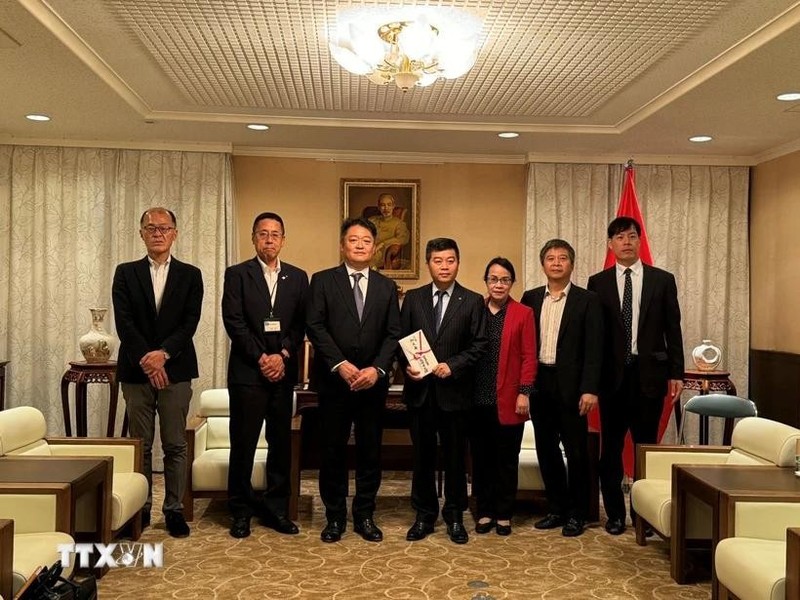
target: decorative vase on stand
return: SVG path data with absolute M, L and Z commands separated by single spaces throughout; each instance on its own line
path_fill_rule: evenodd
M 693 361 L 699 371 L 712 371 L 718 368 L 721 361 L 722 355 L 721 349 L 712 344 L 712 340 L 704 339 L 702 344 L 693 349 L 692 354 Z
M 115 338 L 105 330 L 104 322 L 107 311 L 107 308 L 91 308 L 92 322 L 90 330 L 85 334 L 79 338 L 79 346 L 84 358 L 87 363 L 103 363 L 108 362 L 115 348 L 116 342 Z

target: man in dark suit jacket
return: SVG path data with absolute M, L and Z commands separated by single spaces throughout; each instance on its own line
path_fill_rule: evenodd
M 348 494 L 347 445 L 353 425 L 356 445 L 356 490 L 352 505 L 354 530 L 367 541 L 380 542 L 384 536 L 373 520 L 375 500 L 381 481 L 382 422 L 393 359 L 399 335 L 399 306 L 395 282 L 368 268 L 375 252 L 376 227 L 372 222 L 362 218 L 346 219 L 341 228 L 341 248 L 344 264 L 314 274 L 311 279 L 307 319 L 307 334 L 314 347 L 314 367 L 319 397 L 320 418 L 323 425 L 322 462 L 319 477 L 320 494 L 326 509 L 327 524 L 321 533 L 321 541 L 328 543 L 339 541 L 346 527 L 346 498 Z
M 159 207 L 146 210 L 140 220 L 140 235 L 147 249 L 147 256 L 140 260 L 118 265 L 114 277 L 112 291 L 116 327 L 121 344 L 118 356 L 117 379 L 121 382 L 130 424 L 130 436 L 143 438 L 144 471 L 151 489 L 143 511 L 143 526 L 149 525 L 152 500 L 152 450 L 156 412 L 159 417 L 162 447 L 164 452 L 165 492 L 163 508 L 167 530 L 172 537 L 186 537 L 191 533 L 181 511 L 187 471 L 186 419 L 192 394 L 191 379 L 198 377 L 197 359 L 192 339 L 200 318 L 203 293 L 202 275 L 196 267 L 179 261 L 170 255 L 170 250 L 177 237 L 176 220 L 174 212 Z
M 228 386 L 230 402 L 230 455 L 228 479 L 228 502 L 233 520 L 230 533 L 235 539 L 250 536 L 250 518 L 255 513 L 260 514 L 263 524 L 285 534 L 296 534 L 300 530 L 287 516 L 288 502 L 291 491 L 290 469 L 291 461 L 291 425 L 294 385 L 297 380 L 298 356 L 304 337 L 304 314 L 308 281 L 306 272 L 278 259 L 285 240 L 285 230 L 282 217 L 266 211 L 255 218 L 251 235 L 256 257 L 226 269 L 222 302 L 222 317 L 231 345 L 228 367 Z M 265 493 L 259 498 L 253 491 L 251 481 L 255 454 L 262 424 L 268 445 Z
M 463 513 L 467 506 L 467 493 L 465 460 L 468 413 L 472 398 L 475 366 L 486 350 L 488 344 L 485 332 L 485 304 L 482 296 L 463 287 L 456 281 L 460 257 L 457 242 L 448 238 L 435 238 L 426 244 L 426 260 L 433 282 L 410 291 L 404 297 L 401 315 L 402 335 L 407 336 L 422 329 L 438 362 L 432 373 L 425 376 L 410 366 L 404 356 L 400 358 L 407 366 L 403 397 L 408 409 L 413 447 L 412 505 L 416 512 L 415 521 L 406 536 L 409 541 L 421 540 L 433 531 L 439 508 L 435 484 L 435 472 L 437 461 L 437 431 L 441 442 L 445 465 L 445 498 L 442 513 L 451 540 L 459 544 L 468 542 L 468 535 L 463 523 Z
M 589 491 L 589 471 L 587 441 L 588 431 L 587 414 L 597 406 L 602 358 L 602 311 L 597 295 L 571 283 L 575 257 L 574 249 L 564 240 L 554 239 L 545 243 L 540 253 L 540 260 L 548 285 L 526 291 L 520 302 L 533 308 L 539 325 L 536 329 L 539 371 L 531 399 L 531 415 L 534 426 L 537 454 L 549 501 L 549 514 L 534 524 L 537 529 L 549 529 L 562 526 L 562 535 L 569 537 L 581 535 L 585 529 Z M 568 473 L 565 468 L 559 443 L 563 443 L 568 465 Z
M 600 468 L 601 486 L 607 517 L 606 530 L 613 535 L 624 533 L 626 512 L 621 484 L 623 473 L 622 456 L 626 432 L 630 430 L 634 444 L 657 443 L 658 428 L 664 398 L 668 391 L 674 402 L 678 400 L 683 387 L 684 360 L 681 327 L 681 317 L 674 276 L 666 271 L 643 264 L 639 258 L 641 225 L 631 217 L 617 217 L 608 226 L 608 246 L 617 258 L 615 265 L 590 277 L 587 288 L 599 294 L 603 308 L 604 320 L 604 361 L 600 400 L 602 439 Z

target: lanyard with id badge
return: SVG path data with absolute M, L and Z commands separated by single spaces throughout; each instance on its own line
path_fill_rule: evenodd
M 264 330 L 263 328 L 264 333 L 281 333 L 281 326 L 280 319 L 273 315 L 273 310 L 278 281 L 276 280 L 270 291 L 268 283 L 268 289 L 270 297 L 270 313 L 268 317 L 264 319 L 263 324 Z

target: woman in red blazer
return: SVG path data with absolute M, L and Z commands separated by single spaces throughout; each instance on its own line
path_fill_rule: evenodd
M 512 531 L 510 521 L 517 489 L 519 454 L 525 422 L 529 419 L 529 396 L 532 389 L 537 367 L 535 323 L 532 310 L 509 297 L 515 280 L 514 266 L 506 258 L 496 257 L 487 264 L 484 277 L 488 292 L 486 303 L 486 330 L 489 343 L 487 353 L 477 366 L 474 399 L 472 411 L 471 444 L 473 467 L 473 492 L 476 498 L 477 510 L 476 533 L 487 533 L 494 528 L 499 535 L 509 535 Z

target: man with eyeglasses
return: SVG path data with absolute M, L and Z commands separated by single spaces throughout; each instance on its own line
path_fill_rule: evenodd
M 547 284 L 524 293 L 520 302 L 533 308 L 538 324 L 536 329 L 539 366 L 530 403 L 531 416 L 534 427 L 537 454 L 549 504 L 548 514 L 533 525 L 538 529 L 550 529 L 561 527 L 563 537 L 576 537 L 584 532 L 588 515 L 589 478 L 587 414 L 597 406 L 602 362 L 602 308 L 597 295 L 571 283 L 576 252 L 567 241 L 552 238 L 540 250 L 540 260 Z M 568 465 L 565 469 L 560 443 L 564 445 Z
M 131 436 L 143 439 L 144 471 L 149 484 L 149 493 L 142 515 L 143 526 L 148 527 L 151 517 L 152 493 L 152 451 L 156 413 L 159 417 L 161 439 L 164 456 L 165 495 L 162 508 L 168 533 L 173 537 L 186 537 L 191 533 L 182 512 L 187 469 L 186 419 L 192 394 L 191 379 L 198 377 L 197 359 L 192 339 L 200 318 L 203 293 L 203 284 L 200 270 L 171 256 L 171 248 L 178 236 L 175 213 L 165 208 L 155 207 L 144 212 L 140 220 L 140 234 L 148 254 L 141 260 L 118 265 L 114 277 L 112 291 L 116 328 L 121 344 L 118 356 L 117 379 L 121 384 L 129 419 Z
M 254 219 L 251 238 L 257 256 L 226 269 L 222 302 L 222 318 L 231 342 L 227 378 L 230 407 L 230 452 L 228 478 L 228 505 L 233 519 L 230 534 L 234 539 L 250 536 L 250 519 L 255 514 L 260 516 L 262 524 L 286 535 L 298 534 L 299 528 L 287 517 L 291 483 L 291 425 L 294 385 L 297 381 L 298 355 L 303 345 L 305 308 L 308 279 L 306 272 L 280 259 L 279 255 L 285 243 L 284 220 L 274 212 L 263 212 Z M 254 492 L 251 482 L 256 450 L 262 425 L 268 447 L 266 470 L 266 489 L 261 495 Z

